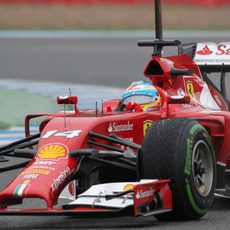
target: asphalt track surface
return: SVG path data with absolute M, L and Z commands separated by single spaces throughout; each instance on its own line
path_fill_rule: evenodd
M 0 79 L 22 79 L 29 80 L 80 83 L 98 85 L 107 85 L 117 87 L 126 87 L 134 80 L 143 79 L 143 72 L 146 64 L 152 53 L 152 48 L 137 48 L 137 42 L 141 39 L 152 39 L 151 32 L 127 33 L 91 33 L 69 34 L 63 33 L 59 34 L 45 33 L 40 32 L 29 37 L 28 33 L 15 38 L 16 34 L 0 34 Z M 219 32 L 202 34 L 201 32 L 194 33 L 184 32 L 171 32 L 166 34 L 165 39 L 178 39 L 177 33 L 182 42 L 212 41 L 215 42 L 229 41 L 230 33 Z M 170 48 L 168 53 L 166 49 L 166 54 L 173 54 Z
M 135 37 L 110 37 L 104 38 L 100 37 L 60 38 L 0 38 L 0 79 L 20 79 L 42 81 L 67 82 L 78 84 L 89 84 L 119 87 L 126 87 L 131 81 L 141 79 L 144 66 L 151 54 L 151 48 L 137 48 L 136 43 L 142 36 Z M 159 222 L 154 217 L 140 218 L 129 217 L 115 218 L 77 218 L 57 216 L 46 217 L 22 216 L 17 217 L 7 216 L 0 216 L 0 229 L 204 229 L 229 229 L 230 223 L 230 200 L 216 199 L 211 209 L 203 219 L 197 221 L 183 222 Z M 201 33 L 197 33 L 194 37 L 190 36 L 180 38 L 183 42 L 206 41 L 212 41 L 217 42 L 226 41 L 230 41 L 230 36 L 225 37 L 221 33 L 219 37 L 215 35 L 205 37 Z M 5 174 L 0 176 L 0 184 L 2 188 L 7 183 L 15 172 Z M 145 39 L 151 37 L 143 37 Z

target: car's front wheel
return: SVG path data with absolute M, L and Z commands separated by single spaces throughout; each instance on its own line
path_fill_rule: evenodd
M 209 135 L 203 126 L 200 125 L 196 120 L 184 118 L 180 119 L 167 119 L 158 121 L 150 127 L 144 139 L 140 153 L 138 162 L 140 179 L 170 179 L 170 186 L 173 197 L 173 209 L 171 213 L 156 215 L 156 218 L 163 220 L 188 220 L 201 218 L 207 211 L 212 204 L 216 182 L 216 164 L 214 152 Z

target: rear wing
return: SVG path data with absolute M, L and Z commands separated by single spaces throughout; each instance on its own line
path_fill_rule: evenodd
M 182 44 L 179 49 L 179 53 L 187 54 L 192 57 L 194 61 L 199 67 L 202 72 L 210 73 L 219 72 L 230 72 L 230 42 L 223 42 L 218 44 L 211 42 L 205 42 L 203 43 L 194 43 Z
M 226 99 L 227 97 L 227 91 L 225 79 L 226 79 L 226 73 L 230 71 L 230 42 L 222 42 L 218 44 L 211 42 L 206 42 L 202 43 L 189 43 L 180 45 L 179 49 L 179 53 L 182 54 L 186 54 L 190 56 L 199 68 L 201 72 L 202 76 L 206 83 L 208 83 L 211 87 L 215 89 Z M 210 73 L 219 73 L 220 84 L 220 88 L 219 88 L 208 78 L 207 74 L 209 74 Z

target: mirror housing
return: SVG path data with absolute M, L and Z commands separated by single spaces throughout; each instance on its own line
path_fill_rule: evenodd
M 57 99 L 57 104 L 77 104 L 78 100 L 78 97 L 76 96 L 58 96 Z
M 74 106 L 75 113 L 79 112 L 78 111 L 77 105 L 78 99 L 78 97 L 76 96 L 58 96 L 57 99 L 57 104 L 62 104 L 67 105 L 65 104 L 69 105 L 67 104 L 73 104 Z

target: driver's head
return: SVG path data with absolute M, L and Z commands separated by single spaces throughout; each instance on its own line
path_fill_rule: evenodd
M 151 84 L 147 82 L 143 81 L 135 81 L 127 88 L 122 97 L 122 103 L 126 105 L 131 102 L 131 103 L 135 103 L 141 105 L 143 111 L 152 111 L 156 109 L 160 104 L 160 98 L 159 93 L 158 93 L 156 88 Z

